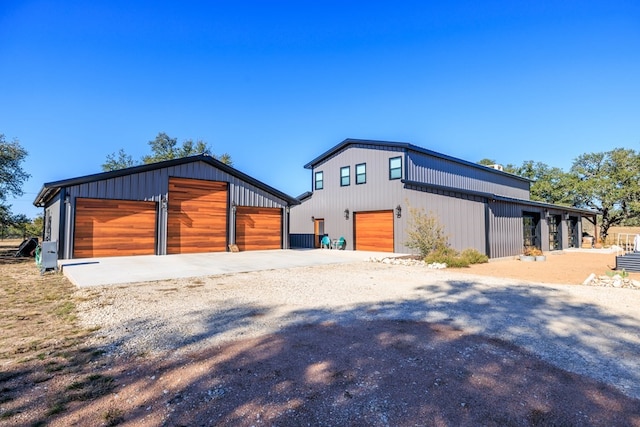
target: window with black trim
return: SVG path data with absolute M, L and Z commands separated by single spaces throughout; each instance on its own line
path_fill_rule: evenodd
M 341 167 L 340 172 L 340 185 L 343 186 L 349 186 L 350 184 L 350 168 L 351 167 L 347 166 L 345 167 Z
M 355 166 L 356 180 L 356 184 L 362 184 L 366 183 L 366 163 L 362 163 L 364 164 L 358 164 Z
M 314 186 L 315 190 L 318 190 L 323 189 L 323 172 L 321 171 L 315 173 Z
M 394 158 L 390 158 L 389 161 L 389 178 L 390 180 L 399 179 L 402 177 L 402 161 L 401 157 L 396 157 Z

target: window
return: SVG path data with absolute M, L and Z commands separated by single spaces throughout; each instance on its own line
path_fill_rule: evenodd
M 321 171 L 315 173 L 315 183 L 314 187 L 316 191 L 317 190 L 323 189 L 323 172 Z
M 402 162 L 401 157 L 396 157 L 394 158 L 390 158 L 389 161 L 389 178 L 390 180 L 399 179 L 402 177 Z
M 342 167 L 340 170 L 340 180 L 341 186 L 349 186 L 350 184 L 350 167 L 348 166 L 346 167 Z
M 366 164 L 362 163 L 364 164 L 360 164 L 356 165 L 355 169 L 356 173 L 356 184 L 362 184 L 366 183 Z

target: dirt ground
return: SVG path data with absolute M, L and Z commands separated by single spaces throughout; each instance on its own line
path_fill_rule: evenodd
M 615 254 L 587 251 L 581 252 L 546 252 L 546 262 L 522 262 L 515 258 L 497 260 L 484 264 L 476 264 L 460 271 L 468 272 L 474 274 L 515 279 L 543 283 L 570 284 L 582 284 L 590 274 L 603 275 L 608 271 L 612 271 L 615 267 Z M 629 273 L 629 277 L 636 280 L 640 280 L 640 273 Z
M 30 263 L 0 262 L 0 308 L 10 301 L 21 306 L 5 312 L 0 331 L 4 337 L 0 381 L 0 426 L 50 425 L 55 426 L 161 426 L 304 426 L 455 426 L 640 426 L 640 401 L 626 396 L 611 386 L 559 369 L 511 343 L 472 334 L 446 324 L 394 320 L 360 321 L 345 325 L 326 321 L 286 327 L 273 334 L 233 342 L 178 357 L 139 354 L 135 357 L 104 356 L 102 349 L 84 346 L 76 340 L 85 332 L 76 329 L 69 304 L 74 298 L 74 289 L 60 276 L 40 276 Z M 603 274 L 615 265 L 614 254 L 580 253 L 547 254 L 547 261 L 527 263 L 516 260 L 500 260 L 457 271 L 466 273 L 516 279 L 522 281 L 580 285 L 590 273 Z M 46 289 L 53 297 L 30 298 L 34 288 Z M 630 277 L 640 280 L 640 274 L 634 273 Z M 65 300 L 64 306 L 53 298 Z M 52 339 L 52 331 L 60 336 Z

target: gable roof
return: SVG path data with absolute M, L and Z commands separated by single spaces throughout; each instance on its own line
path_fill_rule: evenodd
M 291 205 L 295 205 L 300 204 L 299 200 L 284 193 L 232 167 L 227 165 L 207 154 L 196 155 L 185 157 L 148 164 L 145 164 L 117 170 L 94 174 L 63 180 L 53 182 L 45 183 L 33 202 L 35 206 L 41 207 L 62 188 L 77 185 L 146 172 L 179 165 L 196 162 L 204 162 L 231 175 L 279 198 L 286 201 Z
M 358 139 L 347 138 L 343 141 L 306 164 L 304 168 L 309 169 L 313 168 L 335 154 L 352 145 L 365 145 L 383 148 L 401 149 L 405 151 L 413 151 L 419 153 L 446 160 L 463 165 L 502 175 L 506 175 L 512 178 L 527 182 L 532 182 L 531 180 L 517 175 L 495 169 L 476 163 L 471 162 L 426 149 L 406 142 L 398 142 L 374 140 Z

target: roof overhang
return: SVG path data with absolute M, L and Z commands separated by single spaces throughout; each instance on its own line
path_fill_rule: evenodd
M 141 173 L 184 164 L 202 161 L 235 177 L 275 196 L 287 202 L 288 206 L 301 204 L 299 200 L 280 191 L 232 167 L 225 164 L 209 155 L 203 154 L 136 166 L 107 172 L 83 176 L 44 184 L 34 201 L 34 205 L 38 207 L 43 207 L 61 188 L 120 177 L 138 173 Z
M 311 169 L 328 159 L 347 147 L 354 145 L 365 145 L 384 149 L 384 147 L 395 150 L 412 151 L 418 153 L 427 155 L 449 161 L 455 163 L 471 167 L 500 175 L 506 176 L 526 182 L 532 182 L 532 180 L 513 174 L 492 168 L 476 163 L 457 158 L 430 150 L 408 143 L 404 142 L 382 141 L 376 140 L 356 139 L 348 138 L 325 152 L 305 165 L 304 168 Z

